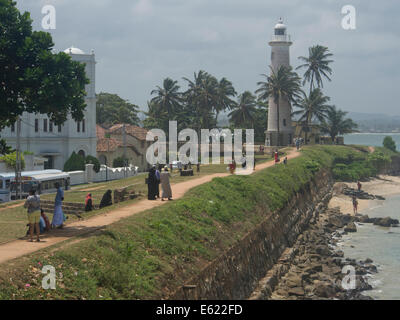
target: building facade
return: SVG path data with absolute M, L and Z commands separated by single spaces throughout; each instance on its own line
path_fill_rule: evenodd
M 141 172 L 148 170 L 149 166 L 146 159 L 146 153 L 148 148 L 153 142 L 145 140 L 148 132 L 146 129 L 132 125 L 125 125 L 125 144 L 126 148 L 124 148 L 124 124 L 117 124 L 107 129 L 106 129 L 97 124 L 97 136 L 98 140 L 97 147 L 97 156 L 101 164 L 103 164 L 112 167 L 115 159 L 124 157 L 124 153 L 128 161 L 128 165 L 137 166 Z
M 93 51 L 88 55 L 78 48 L 70 47 L 63 52 L 71 56 L 72 60 L 81 62 L 86 64 L 86 75 L 90 82 L 86 87 L 86 94 L 85 101 L 87 106 L 84 112 L 84 119 L 79 122 L 74 121 L 71 116 L 68 116 L 68 120 L 61 126 L 54 125 L 47 116 L 42 114 L 24 113 L 21 117 L 21 131 L 20 140 L 21 150 L 31 152 L 35 155 L 46 159 L 45 168 L 63 170 L 64 165 L 73 152 L 75 152 L 85 156 L 89 155 L 96 156 L 96 146 L 97 142 L 96 133 L 96 101 L 95 86 L 96 66 L 95 55 Z M 1 131 L 0 136 L 6 140 L 8 144 L 14 148 L 16 147 L 16 126 L 14 125 Z
M 291 106 L 289 102 L 286 98 L 281 98 L 279 102 L 279 110 L 274 98 L 270 97 L 269 102 L 268 122 L 266 136 L 266 146 L 286 146 L 293 143 L 294 133 L 294 129 L 292 125 L 291 114 Z M 283 23 L 281 18 L 274 28 L 274 34 L 269 44 L 271 47 L 271 68 L 276 73 L 281 66 L 290 67 L 290 47 L 292 44 L 290 36 L 287 33 L 287 27 Z

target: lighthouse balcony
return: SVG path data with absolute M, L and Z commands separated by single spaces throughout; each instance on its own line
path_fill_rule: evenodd
M 272 35 L 271 40 L 273 42 L 291 42 L 291 36 L 289 35 Z

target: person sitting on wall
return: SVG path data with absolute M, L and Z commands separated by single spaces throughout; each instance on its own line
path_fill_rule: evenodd
M 85 202 L 85 212 L 89 212 L 93 210 L 93 206 L 92 195 L 90 192 L 86 197 Z
M 103 195 L 100 205 L 100 209 L 105 207 L 113 205 L 112 204 L 112 192 L 113 191 L 109 190 Z

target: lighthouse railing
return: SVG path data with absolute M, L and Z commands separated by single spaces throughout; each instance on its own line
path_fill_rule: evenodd
M 291 42 L 291 36 L 289 35 L 272 35 L 271 40 L 272 41 L 287 42 Z

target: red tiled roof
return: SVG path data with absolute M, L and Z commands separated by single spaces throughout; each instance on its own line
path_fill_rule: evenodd
M 115 152 L 118 148 L 123 146 L 122 137 L 120 139 L 110 138 L 106 138 L 106 134 L 108 133 L 122 136 L 122 132 L 123 124 L 117 124 L 107 129 L 99 125 L 96 126 L 97 142 L 97 152 Z M 148 132 L 146 129 L 136 126 L 130 125 L 126 125 L 126 133 L 136 138 L 141 141 L 146 141 L 146 137 Z M 133 148 L 136 153 L 140 154 L 133 145 L 127 144 L 127 147 Z
M 98 140 L 106 138 L 105 137 L 106 132 L 107 134 L 107 130 L 101 126 L 100 125 L 96 125 L 96 132 L 97 138 Z
M 126 129 L 126 133 L 136 138 L 141 141 L 146 141 L 146 137 L 148 132 L 149 131 L 145 129 L 137 126 L 130 125 L 126 125 L 125 127 Z M 117 124 L 106 130 L 110 133 L 115 134 L 121 134 L 122 136 L 122 132 L 123 124 Z
M 118 140 L 110 138 L 103 138 L 97 140 L 97 152 L 113 152 L 119 149 L 117 148 L 122 146 L 122 142 L 118 141 Z

